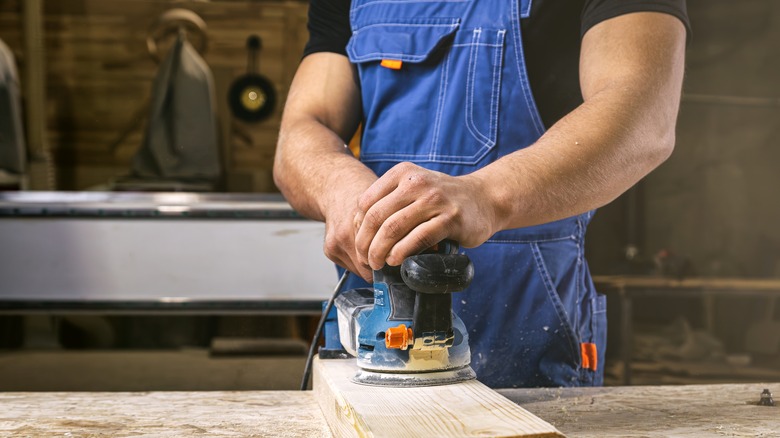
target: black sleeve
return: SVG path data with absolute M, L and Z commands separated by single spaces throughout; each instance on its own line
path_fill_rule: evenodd
M 579 80 L 579 65 L 581 38 L 593 26 L 610 18 L 633 12 L 650 11 L 667 13 L 679 18 L 685 25 L 690 38 L 690 29 L 685 0 L 533 0 L 530 18 L 522 20 L 521 26 L 529 80 L 536 103 L 544 124 L 548 128 L 583 103 Z
M 349 16 L 351 0 L 311 0 L 308 15 L 308 28 L 310 36 L 304 50 L 304 57 L 310 54 L 320 52 L 331 52 L 346 55 L 346 46 L 351 36 Z
M 608 19 L 621 15 L 633 12 L 657 12 L 666 13 L 674 16 L 681 20 L 686 28 L 690 40 L 691 29 L 687 11 L 686 0 L 655 0 L 651 1 L 643 0 L 586 0 L 583 11 L 581 23 L 581 36 L 585 34 L 590 28 L 599 23 Z

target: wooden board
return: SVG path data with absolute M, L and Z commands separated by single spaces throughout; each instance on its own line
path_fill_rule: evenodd
M 451 385 L 416 388 L 393 388 L 358 385 L 349 381 L 356 371 L 355 360 L 314 360 L 314 394 L 334 435 L 348 437 L 433 437 L 456 436 L 460 437 L 481 436 L 504 437 L 558 437 L 563 435 L 552 426 L 475 380 Z
M 90 392 L 64 393 L 60 392 L 38 393 L 0 393 L 0 436 L 39 437 L 140 437 L 230 436 L 277 437 L 331 437 L 327 427 L 312 396 L 301 391 L 207 392 L 100 393 Z

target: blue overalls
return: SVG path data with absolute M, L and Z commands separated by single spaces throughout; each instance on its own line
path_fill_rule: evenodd
M 401 161 L 410 161 L 426 168 L 454 175 L 468 174 L 504 156 L 534 143 L 545 131 L 533 99 L 525 67 L 520 20 L 529 16 L 532 0 L 353 0 L 350 15 L 353 34 L 347 48 L 349 59 L 359 70 L 364 118 L 360 160 L 380 175 Z M 492 387 L 576 386 L 602 384 L 606 333 L 606 298 L 595 291 L 583 254 L 585 232 L 591 213 L 533 227 L 500 231 L 479 247 L 465 250 L 475 265 L 475 280 L 465 292 L 454 294 L 454 307 L 469 331 L 473 367 L 480 381 Z M 346 288 L 367 286 L 354 275 Z M 335 328 L 330 326 L 328 346 L 338 342 Z

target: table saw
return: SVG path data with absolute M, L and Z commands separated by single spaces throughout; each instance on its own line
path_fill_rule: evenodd
M 278 194 L 232 194 L 93 192 L 0 192 L 0 313 L 105 311 L 138 312 L 170 311 L 196 313 L 256 313 L 261 312 L 320 313 L 321 303 L 338 280 L 333 265 L 323 254 L 324 224 L 303 218 Z

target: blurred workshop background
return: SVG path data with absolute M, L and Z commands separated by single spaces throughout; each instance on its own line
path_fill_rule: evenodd
M 337 282 L 335 271 L 321 253 L 323 226 L 299 217 L 280 196 L 271 175 L 282 106 L 307 38 L 307 1 L 29 0 L 0 0 L 0 359 L 0 391 L 296 389 L 321 302 Z M 694 35 L 688 46 L 687 67 L 675 152 L 669 160 L 636 187 L 598 212 L 589 230 L 586 252 L 598 288 L 609 296 L 608 385 L 780 381 L 780 204 L 777 200 L 780 126 L 780 2 L 773 0 L 687 0 Z

